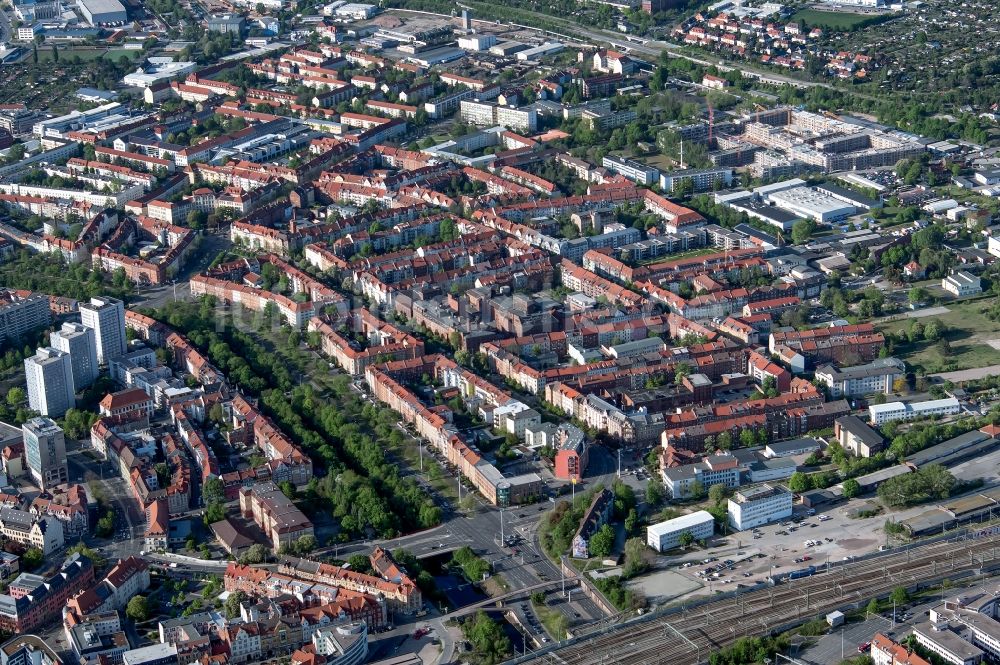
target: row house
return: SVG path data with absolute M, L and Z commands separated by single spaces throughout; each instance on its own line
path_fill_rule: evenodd
M 229 406 L 233 427 L 233 436 L 240 436 L 241 431 L 249 444 L 258 447 L 271 462 L 273 477 L 276 483 L 289 481 L 296 485 L 307 484 L 313 474 L 311 459 L 297 446 L 266 416 L 261 413 L 239 393 L 232 401 Z
M 21 634 L 30 633 L 39 627 L 59 617 L 68 598 L 93 585 L 95 578 L 92 562 L 86 557 L 79 554 L 73 554 L 64 561 L 59 570 L 45 577 L 23 574 L 10 583 L 6 594 L 0 595 L 0 628 L 12 634 Z

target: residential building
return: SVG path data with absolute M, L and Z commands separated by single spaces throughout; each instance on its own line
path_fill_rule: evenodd
M 589 558 L 588 543 L 591 537 L 605 524 L 609 521 L 613 512 L 614 502 L 614 494 L 605 488 L 596 493 L 587 509 L 571 542 L 571 553 L 574 558 Z
M 660 174 L 659 181 L 661 189 L 668 194 L 672 194 L 682 190 L 687 190 L 695 193 L 709 191 L 720 188 L 727 188 L 732 185 L 733 177 L 733 168 L 717 168 L 715 169 L 687 169 Z
M 905 420 L 935 416 L 955 415 L 959 413 L 961 409 L 959 402 L 955 397 L 907 403 L 897 401 L 883 404 L 874 404 L 869 407 L 870 424 L 878 426 L 890 421 Z
M 728 500 L 728 513 L 730 526 L 737 531 L 741 531 L 790 517 L 792 513 L 792 493 L 782 486 L 773 486 L 765 483 L 761 485 L 738 491 L 733 497 Z
M 150 587 L 150 568 L 144 560 L 134 556 L 119 561 L 98 584 L 82 591 L 68 601 L 67 607 L 78 616 L 86 616 L 125 609 L 130 599 Z
M 850 415 L 836 419 L 834 426 L 834 435 L 843 449 L 851 454 L 861 457 L 870 457 L 884 449 L 885 445 L 882 435 L 877 432 L 856 416 Z
M 100 415 L 107 417 L 125 416 L 134 413 L 143 413 L 147 416 L 151 416 L 155 409 L 155 400 L 141 388 L 130 388 L 125 390 L 107 394 L 99 404 Z
M 699 486 L 705 492 L 711 485 L 722 484 L 730 488 L 740 487 L 740 474 L 739 463 L 735 456 L 728 454 L 710 455 L 701 462 L 660 470 L 664 485 L 672 498 L 677 499 L 682 499 L 691 497 L 695 488 Z
M 816 368 L 815 379 L 827 386 L 832 398 L 853 397 L 876 393 L 891 394 L 894 382 L 905 375 L 905 364 L 902 360 L 891 358 L 879 358 L 867 364 L 849 367 L 839 368 L 833 365 L 826 365 Z
M 874 665 L 930 665 L 930 663 L 909 649 L 895 642 L 881 633 L 876 633 L 871 642 L 870 655 Z
M 69 479 L 64 432 L 52 419 L 46 417 L 35 417 L 22 426 L 26 462 L 32 478 L 38 487 L 44 491 L 51 491 L 53 486 L 67 483 Z
M 79 307 L 83 325 L 94 330 L 97 348 L 98 362 L 103 364 L 126 353 L 125 312 L 124 304 L 121 300 L 103 296 L 92 298 L 89 303 L 81 303 Z
M 282 545 L 288 545 L 306 535 L 314 535 L 312 523 L 274 483 L 269 481 L 241 489 L 239 496 L 241 513 L 245 517 L 254 521 L 267 537 L 274 550 L 280 549 Z
M 64 537 L 62 525 L 58 520 L 48 517 L 39 517 L 25 511 L 9 508 L 0 508 L 0 532 L 6 539 L 21 543 L 30 547 L 37 547 L 46 555 L 50 555 L 62 549 L 64 545 Z
M 74 391 L 79 392 L 92 384 L 99 374 L 99 363 L 97 357 L 96 335 L 93 329 L 75 322 L 65 322 L 61 329 L 50 334 L 50 346 L 70 355 L 74 382 Z
M 554 476 L 561 480 L 581 481 L 589 461 L 589 446 L 584 432 L 572 424 L 561 424 L 556 430 L 553 437 L 553 445 L 556 450 L 554 460 Z
M 44 416 L 59 417 L 75 406 L 74 382 L 70 354 L 49 347 L 39 348 L 34 356 L 27 358 L 24 362 L 26 376 L 29 407 Z
M 48 296 L 24 290 L 0 289 L 0 342 L 20 341 L 25 334 L 36 329 L 49 325 L 51 321 L 51 315 Z
M 72 554 L 64 562 L 59 570 L 45 577 L 38 575 L 23 573 L 10 583 L 6 594 L 0 595 L 0 628 L 11 633 L 26 634 L 60 616 L 67 599 L 74 594 L 92 585 L 94 581 L 94 571 L 92 563 L 88 558 L 79 554 Z M 0 509 L 0 523 L 4 511 Z
M 680 545 L 682 534 L 689 533 L 695 541 L 705 540 L 714 535 L 715 518 L 704 509 L 696 512 L 651 525 L 647 529 L 647 544 L 658 552 L 665 552 Z
M 941 285 L 943 289 L 958 298 L 973 296 L 982 293 L 981 281 L 979 277 L 971 274 L 965 271 L 958 271 L 944 278 Z
M 661 173 L 656 169 L 648 166 L 637 161 L 615 156 L 604 156 L 602 162 L 602 166 L 607 169 L 639 184 L 646 186 L 650 186 L 657 183 Z

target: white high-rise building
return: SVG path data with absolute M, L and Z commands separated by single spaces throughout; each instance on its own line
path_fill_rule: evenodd
M 99 370 L 95 330 L 76 322 L 68 322 L 63 324 L 61 330 L 52 332 L 50 336 L 50 345 L 59 350 L 70 354 L 74 380 L 74 390 L 77 392 L 91 385 L 98 376 Z
M 29 407 L 42 415 L 52 417 L 59 417 L 75 405 L 72 365 L 69 354 L 54 348 L 38 348 L 35 356 L 29 357 L 24 361 L 27 383 Z
M 32 479 L 45 492 L 53 486 L 69 482 L 64 432 L 52 419 L 46 417 L 36 417 L 24 424 L 22 428 L 26 460 Z
M 83 325 L 92 328 L 95 333 L 98 362 L 103 364 L 126 353 L 125 312 L 124 303 L 117 299 L 103 296 L 92 298 L 89 304 L 80 304 L 79 308 Z

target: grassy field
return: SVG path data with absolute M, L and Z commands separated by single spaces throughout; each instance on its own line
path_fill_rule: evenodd
M 639 262 L 640 265 L 649 265 L 676 260 L 680 259 L 720 253 L 722 251 L 717 248 L 712 247 L 710 248 L 698 248 L 682 252 L 666 255 L 644 260 Z
M 891 14 L 872 15 L 848 12 L 842 12 L 824 11 L 812 9 L 804 9 L 795 13 L 791 18 L 792 24 L 804 19 L 807 26 L 824 28 L 836 31 L 852 31 L 868 25 L 879 23 L 893 17 Z
M 142 54 L 142 51 L 135 49 L 112 49 L 107 51 L 104 55 L 105 58 L 109 58 L 117 61 L 121 56 L 124 56 L 131 60 L 134 60 Z
M 105 56 L 106 52 L 104 49 L 91 49 L 75 50 L 64 47 L 58 49 L 58 57 L 61 62 L 67 62 L 75 56 L 79 57 L 82 61 L 91 61 L 99 59 Z M 53 60 L 53 53 L 51 49 L 41 48 L 38 50 L 39 62 L 48 62 Z
M 988 345 L 987 340 L 1000 339 L 1000 322 L 991 321 L 985 314 L 993 300 L 987 299 L 943 304 L 950 309 L 949 313 L 917 319 L 924 325 L 935 319 L 947 328 L 946 338 L 950 346 L 950 352 L 946 356 L 938 344 L 922 341 L 897 348 L 897 355 L 918 370 L 928 373 L 959 370 L 1000 364 L 1000 351 Z M 903 318 L 879 324 L 878 328 L 884 332 L 895 332 L 908 329 L 911 319 Z

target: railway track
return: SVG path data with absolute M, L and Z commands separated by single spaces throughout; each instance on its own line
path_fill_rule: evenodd
M 706 662 L 710 654 L 729 645 L 740 637 L 765 634 L 773 629 L 815 617 L 841 607 L 865 604 L 871 597 L 887 595 L 894 588 L 969 572 L 1000 562 L 1000 535 L 973 540 L 942 541 L 853 563 L 823 568 L 817 574 L 667 615 L 654 615 L 619 625 L 599 636 L 585 637 L 565 646 L 559 646 L 520 663 L 572 665 L 600 665 L 606 663 L 692 665 Z

